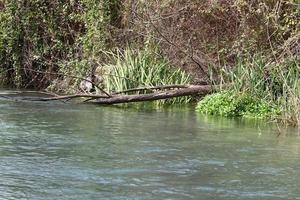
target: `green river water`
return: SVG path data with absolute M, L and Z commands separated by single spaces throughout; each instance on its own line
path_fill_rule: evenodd
M 296 129 L 282 129 L 280 136 L 277 126 L 261 122 L 205 117 L 196 113 L 191 109 L 170 109 L 164 110 L 138 109 L 124 109 L 113 107 L 102 107 L 73 104 L 66 104 L 54 102 L 49 103 L 15 102 L 1 99 L 0 107 L 0 199 L 17 200 L 26 199 L 31 200 L 76 199 L 80 200 L 99 199 L 220 199 L 260 199 L 264 200 L 271 199 L 300 199 L 300 139 Z

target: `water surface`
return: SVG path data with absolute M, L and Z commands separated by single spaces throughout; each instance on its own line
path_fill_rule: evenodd
M 241 120 L 234 120 L 211 118 L 207 118 L 187 109 L 166 110 L 132 109 L 123 109 L 112 107 L 102 107 L 57 103 L 13 102 L 2 99 L 0 105 L 0 199 L 10 199 L 14 200 L 27 199 L 33 200 L 38 199 L 49 200 L 60 199 L 198 199 L 300 199 L 300 139 L 295 129 L 278 131 L 276 126 L 271 125 L 261 122 L 249 122 Z

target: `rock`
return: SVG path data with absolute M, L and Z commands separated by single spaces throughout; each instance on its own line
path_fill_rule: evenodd
M 92 77 L 86 77 L 85 79 L 87 80 L 82 80 L 80 83 L 80 89 L 84 92 L 88 92 L 88 93 L 93 91 L 94 87 L 92 83 Z

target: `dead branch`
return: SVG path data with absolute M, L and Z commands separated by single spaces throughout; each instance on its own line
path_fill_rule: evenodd
M 54 96 L 58 97 L 60 95 L 51 92 L 39 91 L 17 91 L 19 92 L 14 93 L 19 95 L 26 94 L 39 94 L 43 95 Z
M 187 96 L 194 95 L 205 95 L 213 91 L 213 90 L 212 86 L 208 85 L 191 85 L 188 87 L 179 89 L 160 92 L 156 92 L 149 94 L 145 94 L 125 95 L 115 95 L 109 98 L 102 99 L 98 99 L 95 101 L 90 103 L 93 103 L 101 105 L 108 105 L 124 103 L 136 102 L 149 101 L 159 100 L 163 99 L 167 99 L 177 97 Z
M 57 96 L 53 97 L 41 98 L 22 98 L 22 100 L 39 101 L 51 101 L 68 99 L 81 98 L 91 98 L 95 99 L 102 98 L 111 98 L 105 95 L 100 95 L 84 94 L 75 94 L 73 95 Z
M 205 60 L 199 56 L 194 54 L 194 50 L 192 46 L 190 44 L 190 49 L 187 51 L 182 47 L 178 45 L 164 34 L 162 32 L 155 24 L 152 18 L 149 13 L 144 14 L 146 15 L 145 17 L 140 15 L 139 13 L 135 13 L 135 14 L 140 20 L 148 22 L 148 23 L 153 29 L 161 38 L 165 42 L 170 45 L 174 47 L 179 51 L 182 53 L 192 61 L 193 63 L 197 65 L 197 66 L 203 74 L 207 76 L 208 80 L 210 79 L 209 75 L 205 68 L 208 68 L 208 64 L 209 65 L 212 67 L 213 71 L 216 71 L 214 64 L 210 58 L 205 54 L 201 52 L 202 56 L 206 57 L 206 60 Z M 182 11 L 181 9 L 180 12 Z
M 44 101 L 69 100 L 77 98 L 85 98 L 81 103 L 92 103 L 102 105 L 110 105 L 115 104 L 136 102 L 149 101 L 159 100 L 185 96 L 198 95 L 205 95 L 213 91 L 213 86 L 209 85 L 166 85 L 164 86 L 158 86 L 135 88 L 126 90 L 113 93 L 108 96 L 106 95 L 85 94 L 81 94 L 65 95 L 61 96 L 54 94 L 50 97 L 41 97 L 43 98 L 35 97 L 31 97 L 21 98 L 17 100 L 36 101 Z M 153 93 L 141 94 L 133 94 L 127 95 L 123 93 L 134 92 L 144 91 L 149 89 Z M 19 94 L 23 94 L 17 92 L 12 95 Z M 160 90 L 154 92 L 152 90 Z M 36 93 L 41 94 L 40 91 Z M 32 91 L 29 92 L 33 93 Z M 44 92 L 41 93 L 44 94 Z

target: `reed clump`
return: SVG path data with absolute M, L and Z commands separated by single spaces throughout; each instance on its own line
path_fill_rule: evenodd
M 214 94 L 205 98 L 199 103 L 197 108 L 199 112 L 229 116 L 242 116 L 247 113 L 254 117 L 275 119 L 285 123 L 297 126 L 300 125 L 300 110 L 299 106 L 300 100 L 300 61 L 298 57 L 292 57 L 279 61 L 275 61 L 271 62 L 266 58 L 260 55 L 257 55 L 239 62 L 235 68 L 224 67 L 221 71 L 220 80 L 219 84 L 221 93 Z M 226 84 L 226 88 L 221 86 Z
M 136 51 L 130 48 L 128 48 L 123 51 L 118 49 L 115 51 L 106 52 L 106 55 L 108 55 L 110 62 L 103 66 L 110 73 L 104 77 L 104 87 L 108 92 L 123 91 L 128 89 L 142 87 L 146 87 L 176 84 L 181 85 L 189 84 L 192 78 L 187 73 L 180 69 L 172 67 L 169 62 L 160 56 L 159 55 L 157 50 L 140 50 Z M 187 103 L 191 101 L 191 97 L 180 97 L 171 99 L 158 101 L 157 104 L 183 104 Z M 146 93 L 152 91 L 143 91 L 139 93 Z

